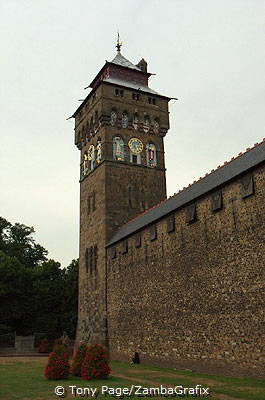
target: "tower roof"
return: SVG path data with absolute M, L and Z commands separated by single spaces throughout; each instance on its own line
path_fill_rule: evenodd
M 116 55 L 112 61 L 110 62 L 112 63 L 120 66 L 125 67 L 139 71 L 141 71 L 141 69 L 132 63 L 128 60 L 118 51 Z

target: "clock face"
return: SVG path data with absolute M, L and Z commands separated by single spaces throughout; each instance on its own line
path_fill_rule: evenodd
M 142 152 L 143 148 L 143 143 L 137 138 L 131 138 L 128 144 L 130 149 L 132 153 L 136 154 L 140 154 Z
M 88 156 L 87 154 L 88 160 L 93 160 L 94 158 L 94 146 L 92 145 L 91 144 L 88 150 Z
M 117 115 L 116 111 L 112 110 L 111 112 L 110 119 L 111 124 L 113 127 L 116 123 L 117 119 Z

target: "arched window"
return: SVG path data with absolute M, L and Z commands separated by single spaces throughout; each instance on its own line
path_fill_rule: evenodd
M 127 112 L 124 111 L 122 114 L 122 128 L 127 128 L 128 126 L 128 116 Z
M 110 118 L 110 122 L 111 126 L 115 126 L 117 122 L 117 113 L 116 109 L 112 109 L 111 111 Z
M 156 146 L 152 143 L 148 143 L 146 147 L 146 148 L 147 166 L 152 167 L 156 167 L 157 165 L 157 153 Z
M 156 118 L 154 120 L 154 129 L 153 127 L 154 133 L 159 133 L 159 127 L 160 129 L 159 120 L 160 119 Z
M 143 129 L 146 134 L 150 129 L 150 120 L 149 116 L 145 116 L 144 119 Z
M 136 131 L 138 129 L 139 123 L 139 118 L 137 113 L 135 113 L 133 117 L 133 127 Z
M 113 159 L 116 160 L 120 161 L 124 161 L 125 157 L 124 156 L 124 143 L 123 139 L 119 136 L 115 136 L 113 139 Z

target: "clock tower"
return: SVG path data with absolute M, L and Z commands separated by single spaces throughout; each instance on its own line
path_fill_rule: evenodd
M 80 152 L 80 243 L 79 266 L 79 309 L 77 333 L 77 340 L 107 345 L 107 287 L 108 273 L 106 263 L 106 245 L 113 235 L 121 226 L 166 198 L 166 188 L 163 139 L 169 128 L 168 109 L 169 98 L 158 93 L 148 86 L 148 79 L 152 74 L 147 71 L 147 62 L 143 59 L 135 65 L 126 59 L 120 52 L 121 45 L 118 39 L 117 54 L 111 62 L 106 62 L 90 84 L 91 91 L 72 116 L 75 120 L 75 143 Z

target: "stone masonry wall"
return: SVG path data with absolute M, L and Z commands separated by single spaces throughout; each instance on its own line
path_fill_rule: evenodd
M 242 199 L 242 176 L 222 187 L 223 207 L 217 212 L 212 212 L 211 193 L 196 201 L 197 220 L 189 225 L 186 221 L 186 207 L 174 212 L 175 232 L 167 233 L 167 216 L 156 224 L 157 236 L 156 240 L 150 241 L 150 227 L 146 227 L 141 233 L 141 247 L 135 248 L 135 236 L 128 237 L 128 252 L 123 251 L 126 247 L 123 241 L 115 245 L 116 255 L 112 245 L 107 251 L 108 269 L 108 288 L 107 292 L 108 314 L 108 332 L 110 349 L 112 358 L 129 360 L 134 352 L 138 351 L 143 362 L 153 363 L 210 372 L 217 371 L 234 374 L 244 374 L 265 377 L 265 249 L 265 166 L 259 166 L 253 173 L 255 195 Z

